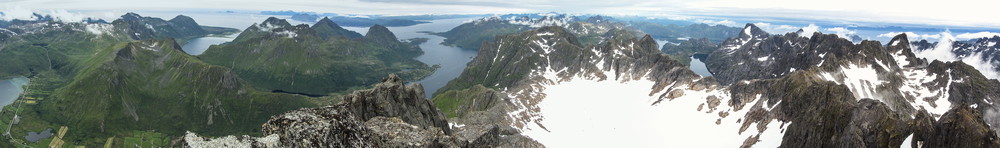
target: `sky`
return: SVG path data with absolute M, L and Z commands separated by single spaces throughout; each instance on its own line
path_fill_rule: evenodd
M 117 12 L 145 10 L 179 11 L 192 9 L 213 10 L 284 10 L 307 11 L 325 13 L 395 15 L 422 14 L 492 14 L 515 13 L 554 12 L 582 14 L 637 15 L 681 19 L 694 17 L 713 16 L 814 19 L 834 22 L 855 23 L 877 23 L 882 22 L 935 25 L 961 27 L 973 27 L 1000 28 L 1000 19 L 993 10 L 1000 5 L 1000 1 L 982 0 L 917 1 L 909 0 L 842 0 L 832 1 L 794 0 L 701 0 L 697 1 L 685 0 L 576 0 L 165 0 L 0 0 L 0 10 L 7 12 L 14 10 L 24 10 L 47 13 L 93 11 L 112 11 Z M 3 18 L 12 18 L 8 15 Z

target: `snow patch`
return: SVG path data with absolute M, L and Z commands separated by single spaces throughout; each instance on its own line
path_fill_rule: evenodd
M 286 31 L 276 32 L 275 32 L 276 34 L 281 35 L 288 38 L 293 38 L 297 37 L 297 33 L 294 32 L 289 30 L 284 30 Z
M 109 24 L 88 24 L 84 27 L 86 31 L 96 35 L 109 34 L 113 28 L 113 26 Z
M 944 88 L 933 90 L 932 88 L 924 86 L 924 84 L 932 83 L 938 76 L 932 73 L 928 73 L 926 70 L 920 69 L 903 69 L 904 83 L 900 88 L 899 91 L 904 94 L 908 94 L 914 96 L 915 100 L 910 104 L 915 108 L 924 108 L 930 113 L 936 115 L 942 115 L 950 109 L 950 103 L 947 99 L 949 95 L 948 92 L 951 82 L 949 81 Z M 926 98 L 937 98 L 934 102 L 935 106 L 932 106 L 931 103 L 924 100 Z M 948 70 L 949 75 L 947 77 L 950 79 L 950 70 Z
M 757 58 L 757 61 L 765 61 L 769 59 L 769 56 L 765 56 L 763 57 Z

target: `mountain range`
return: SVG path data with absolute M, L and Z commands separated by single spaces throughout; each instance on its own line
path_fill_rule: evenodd
M 256 86 L 264 90 L 300 93 L 319 96 L 365 87 L 378 82 L 381 78 L 390 73 L 396 73 L 407 79 L 419 79 L 432 73 L 434 69 L 413 59 L 423 53 L 419 47 L 399 41 L 391 31 L 380 25 L 373 25 L 363 37 L 358 33 L 344 29 L 329 19 L 324 18 L 312 26 L 303 24 L 294 26 L 282 19 L 271 17 L 263 22 L 252 25 L 231 42 L 211 47 L 198 57 L 208 63 L 230 68 Z
M 243 31 L 234 41 L 210 48 L 206 53 L 196 57 L 184 52 L 180 45 L 186 40 L 201 37 L 237 33 L 237 29 L 200 26 L 192 18 L 180 15 L 170 20 L 141 16 L 135 13 L 127 13 L 111 23 L 91 23 L 48 21 L 25 22 L 8 26 L 1 31 L 0 54 L 9 64 L 1 65 L 2 77 L 27 76 L 31 79 L 31 89 L 14 105 L 5 106 L 0 122 L 7 124 L 15 122 L 9 129 L 13 140 L 1 144 L 41 147 L 57 141 L 65 146 L 131 145 L 158 146 L 180 146 L 173 142 L 187 131 L 213 136 L 240 134 L 254 134 L 270 116 L 304 107 L 313 107 L 339 102 L 340 96 L 326 97 L 330 93 L 366 88 L 378 82 L 381 77 L 391 73 L 414 79 L 429 75 L 434 69 L 412 58 L 422 53 L 419 47 L 399 40 L 383 26 L 375 25 L 366 36 L 344 29 L 326 18 L 312 26 L 304 25 L 292 26 L 283 20 L 270 18 Z M 252 75 L 249 69 L 241 69 L 225 56 L 215 55 L 222 50 L 241 54 L 242 59 L 255 58 L 261 61 L 238 61 L 254 65 L 253 69 L 265 68 L 266 72 L 288 73 L 292 78 L 304 81 L 285 81 L 277 73 L 259 73 L 266 76 Z M 41 141 L 28 141 L 19 137 L 25 137 L 28 133 L 61 128 L 68 127 L 64 135 L 57 138 L 43 137 Z M 284 64 L 305 65 L 287 69 Z M 262 80 L 279 79 L 270 84 Z

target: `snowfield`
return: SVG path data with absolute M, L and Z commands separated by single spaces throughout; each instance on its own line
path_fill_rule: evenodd
M 666 90 L 650 95 L 654 82 L 647 80 L 621 82 L 611 79 L 602 81 L 581 77 L 577 77 L 568 81 L 552 84 L 542 84 L 540 88 L 532 88 L 545 97 L 537 105 L 540 111 L 532 114 L 539 117 L 532 123 L 528 123 L 521 129 L 523 134 L 547 146 L 556 147 L 739 147 L 747 137 L 761 135 L 760 141 L 754 147 L 776 147 L 780 144 L 783 133 L 782 124 L 787 128 L 788 124 L 775 121 L 768 124 L 764 132 L 759 132 L 754 123 L 743 133 L 738 132 L 743 123 L 737 123 L 754 104 L 750 103 L 740 111 L 735 111 L 725 103 L 721 104 L 713 111 L 707 107 L 698 112 L 699 105 L 705 104 L 707 96 L 716 95 L 723 102 L 729 102 L 728 90 L 705 90 L 699 91 L 685 90 L 685 96 L 671 100 L 666 100 L 654 105 L 660 95 L 666 93 Z M 720 119 L 719 111 L 731 113 L 725 118 L 721 118 L 721 124 L 717 126 L 716 121 Z M 604 72 L 611 78 L 615 77 L 613 72 Z

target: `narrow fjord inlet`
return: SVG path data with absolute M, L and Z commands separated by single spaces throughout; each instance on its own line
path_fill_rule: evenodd
M 17 0 L 0 2 L 0 127 L 0 148 L 72 147 L 209 148 L 311 148 L 342 147 L 383 148 L 690 147 L 898 147 L 929 148 L 946 147 L 979 148 L 1000 147 L 1000 51 L 1000 21 L 992 11 L 999 1 L 958 0 L 941 3 L 894 0 L 882 1 L 843 0 L 827 1 L 755 0 L 656 1 L 458 0 L 390 0 L 276 1 L 272 0 L 222 1 L 218 0 L 130 1 Z

